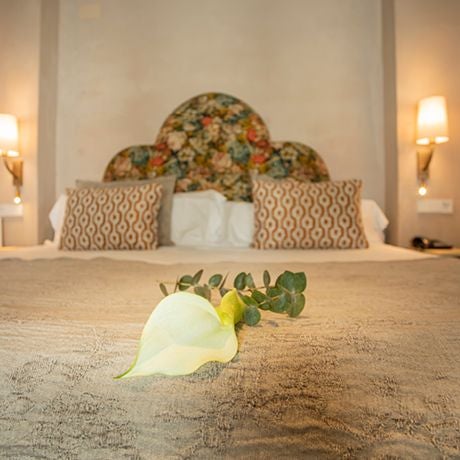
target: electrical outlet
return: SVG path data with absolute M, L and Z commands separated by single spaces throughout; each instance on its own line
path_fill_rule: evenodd
M 3 217 L 19 217 L 23 216 L 23 205 L 18 205 L 10 203 L 0 203 L 0 219 Z
M 417 212 L 420 213 L 451 214 L 453 213 L 453 199 L 419 199 L 417 202 Z

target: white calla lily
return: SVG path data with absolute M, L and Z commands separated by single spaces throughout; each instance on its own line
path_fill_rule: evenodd
M 242 304 L 238 297 L 236 291 L 230 291 L 224 297 L 220 306 L 216 308 L 206 299 L 198 295 L 186 292 L 178 292 L 165 297 L 156 307 L 149 318 L 142 332 L 137 355 L 132 365 L 127 371 L 116 378 L 123 378 L 155 374 L 176 375 L 185 375 L 190 374 L 208 361 L 228 362 L 234 357 L 237 351 L 238 345 L 234 324 L 242 319 Z

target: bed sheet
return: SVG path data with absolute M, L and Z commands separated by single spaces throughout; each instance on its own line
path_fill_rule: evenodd
M 330 262 L 392 261 L 401 260 L 412 260 L 434 257 L 423 253 L 386 244 L 373 244 L 367 249 L 337 250 L 260 250 L 249 248 L 192 247 L 183 247 L 177 246 L 161 247 L 154 251 L 65 251 L 59 250 L 52 244 L 27 247 L 10 247 L 0 248 L 0 259 L 18 258 L 26 260 L 68 258 L 81 259 L 93 259 L 102 257 L 117 260 L 128 260 L 167 265 L 186 263 L 213 263 L 217 262 L 264 263 L 293 262 L 307 263 Z

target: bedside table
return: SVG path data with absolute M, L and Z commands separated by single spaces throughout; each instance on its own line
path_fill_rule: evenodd
M 426 253 L 443 257 L 447 257 L 460 258 L 460 248 L 442 249 L 435 249 L 429 248 L 421 251 L 422 252 Z
M 0 203 L 0 247 L 3 246 L 3 218 L 14 217 L 23 217 L 23 205 L 19 203 L 19 205 L 7 203 Z

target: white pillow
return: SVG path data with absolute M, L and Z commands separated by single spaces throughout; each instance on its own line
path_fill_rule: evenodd
M 253 239 L 254 225 L 254 208 L 253 203 L 239 202 L 225 202 L 225 221 L 224 225 L 225 229 L 224 238 L 221 243 L 222 246 L 229 247 L 250 247 Z M 384 243 L 385 238 L 384 231 L 388 224 L 388 220 L 380 208 L 374 200 L 363 199 L 361 203 L 364 228 L 369 244 Z
M 51 244 L 54 246 L 58 246 L 61 237 L 62 229 L 64 222 L 67 200 L 67 194 L 61 194 L 51 210 L 49 214 L 49 219 L 52 227 L 54 231 L 54 236 L 53 240 Z
M 192 192 L 174 194 L 173 201 L 171 223 L 171 239 L 175 244 L 185 246 L 216 246 L 221 245 L 224 237 L 224 212 L 225 197 L 216 191 L 212 190 Z M 49 214 L 49 218 L 54 232 L 54 238 L 51 244 L 58 247 L 60 239 L 65 216 L 67 198 L 67 194 L 61 194 Z
M 171 231 L 174 244 L 185 246 L 250 247 L 253 239 L 254 225 L 254 212 L 253 203 L 241 202 L 228 202 L 222 194 L 212 190 L 192 192 L 174 194 L 173 201 Z M 385 239 L 384 232 L 389 222 L 382 210 L 374 200 L 362 199 L 362 216 L 366 235 L 370 244 L 383 243 Z M 59 243 L 65 215 L 67 196 L 62 193 L 48 215 L 55 234 L 52 244 L 56 247 Z
M 229 201 L 224 203 L 225 216 L 223 224 L 224 226 L 224 238 L 222 242 L 222 246 L 229 247 L 248 247 L 252 244 L 254 229 L 254 207 L 253 203 L 243 202 L 233 202 Z
M 362 216 L 365 231 L 369 244 L 384 243 L 385 239 L 384 231 L 389 223 L 388 219 L 375 201 L 367 199 L 363 199 L 361 202 Z
M 171 238 L 174 244 L 181 246 L 221 246 L 224 238 L 224 224 L 225 197 L 216 191 L 212 190 L 181 193 L 174 194 L 173 200 L 171 224 Z

